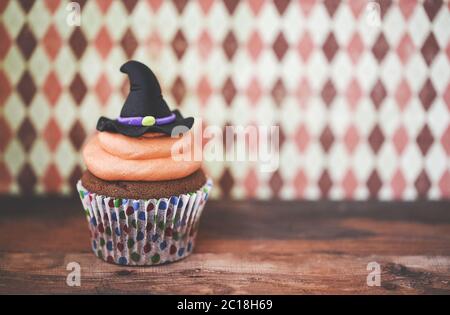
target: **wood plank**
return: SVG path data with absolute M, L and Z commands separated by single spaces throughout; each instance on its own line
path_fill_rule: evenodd
M 0 210 L 0 293 L 116 293 L 247 294 L 299 294 L 303 293 L 326 294 L 330 293 L 379 294 L 450 294 L 450 202 L 385 203 L 375 202 L 246 202 L 210 201 L 203 217 L 194 254 L 180 262 L 156 267 L 125 267 L 107 264 L 90 253 L 88 233 L 85 220 L 76 200 L 60 199 L 37 199 L 26 202 L 9 198 L 2 201 L 4 208 Z M 73 260 L 81 265 L 81 287 L 66 286 L 66 265 Z M 381 287 L 370 287 L 366 285 L 367 264 L 374 261 L 381 265 Z

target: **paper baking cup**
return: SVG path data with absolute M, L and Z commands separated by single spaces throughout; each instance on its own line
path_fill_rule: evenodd
M 212 181 L 208 180 L 202 188 L 193 193 L 157 199 L 130 199 L 107 197 L 90 192 L 82 186 L 81 179 L 76 185 L 81 199 L 91 234 L 91 244 L 93 252 L 100 258 L 108 262 L 123 265 L 156 265 L 176 261 L 188 256 L 193 250 L 200 217 L 212 186 Z

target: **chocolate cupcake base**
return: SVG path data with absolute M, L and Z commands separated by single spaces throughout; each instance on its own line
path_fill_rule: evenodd
M 143 198 L 138 199 L 132 198 L 128 199 L 102 195 L 97 192 L 92 192 L 85 188 L 81 179 L 76 185 L 83 205 L 91 234 L 91 241 L 92 249 L 98 257 L 108 262 L 123 265 L 156 265 L 176 261 L 188 256 L 193 250 L 200 217 L 213 184 L 211 180 L 207 180 L 205 184 L 197 190 L 191 193 L 176 194 L 161 198 Z
M 141 181 L 106 181 L 97 177 L 87 170 L 83 174 L 81 180 L 84 187 L 91 192 L 94 192 L 98 194 L 113 197 L 140 199 L 163 198 L 168 196 L 179 195 L 188 192 L 194 192 L 201 188 L 206 182 L 206 176 L 202 169 L 200 169 L 186 177 L 174 180 L 169 180 L 149 182 Z

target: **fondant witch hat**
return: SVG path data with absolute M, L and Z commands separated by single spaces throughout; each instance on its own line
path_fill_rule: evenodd
M 177 129 L 177 135 L 181 131 L 191 128 L 195 119 L 191 117 L 184 118 L 178 110 L 171 111 L 162 96 L 161 88 L 157 79 L 153 72 L 145 65 L 137 61 L 131 60 L 122 65 L 120 71 L 128 75 L 130 83 L 130 91 L 121 111 L 119 118 L 113 120 L 105 117 L 100 117 L 97 123 L 97 130 L 113 132 L 132 137 L 138 137 L 148 132 L 163 133 L 171 136 L 174 127 L 187 127 Z

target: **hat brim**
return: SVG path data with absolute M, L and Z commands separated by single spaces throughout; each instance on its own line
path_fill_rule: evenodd
M 110 119 L 106 117 L 100 117 L 97 123 L 97 130 L 123 134 L 123 135 L 133 137 L 137 137 L 141 136 L 146 133 L 152 132 L 157 133 L 163 133 L 167 135 L 171 136 L 174 128 L 179 127 L 186 127 L 191 130 L 195 118 L 191 117 L 184 118 L 178 110 L 173 111 L 176 117 L 175 121 L 169 124 L 164 125 L 144 126 L 135 126 L 125 125 L 120 123 L 116 120 Z

